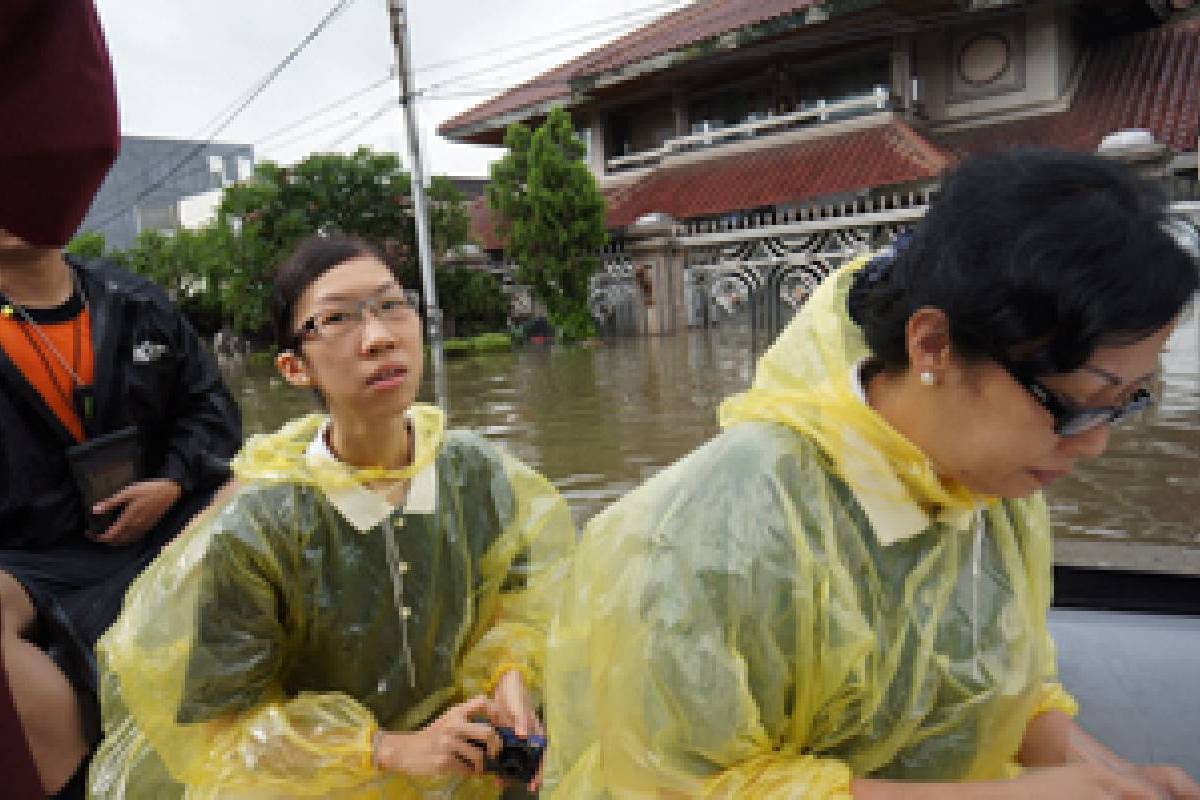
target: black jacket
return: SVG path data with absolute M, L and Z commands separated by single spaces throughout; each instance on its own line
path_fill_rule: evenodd
M 70 258 L 89 305 L 94 355 L 94 414 L 84 422 L 88 438 L 136 425 L 142 450 L 144 476 L 173 478 L 184 489 L 178 505 L 196 501 L 199 494 L 208 494 L 228 477 L 228 462 L 241 444 L 240 414 L 210 354 L 206 351 L 193 328 L 156 284 L 100 260 L 86 264 Z M 84 513 L 64 452 L 75 440 L 7 356 L 0 349 L 0 549 L 34 550 L 83 539 Z

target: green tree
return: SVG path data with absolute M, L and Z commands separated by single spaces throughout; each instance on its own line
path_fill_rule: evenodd
M 501 282 L 490 273 L 467 269 L 437 269 L 437 289 L 440 301 L 446 308 L 446 316 L 454 321 L 455 336 L 471 336 L 485 332 L 504 330 L 510 303 L 503 291 Z
M 175 303 L 188 315 L 202 332 L 211 332 L 237 317 L 240 303 L 230 307 L 228 320 L 221 283 L 226 280 L 233 238 L 228 228 L 215 224 L 194 230 L 185 229 L 169 234 L 154 230 L 143 231 L 128 251 L 108 254 L 127 268 L 152 280 L 163 288 Z
M 264 334 L 269 323 L 274 270 L 301 239 L 315 232 L 338 232 L 360 237 L 375 245 L 400 266 L 405 285 L 421 288 L 416 260 L 415 225 L 411 211 L 410 180 L 395 155 L 362 148 L 352 155 L 315 154 L 288 168 L 267 161 L 258 165 L 254 179 L 226 188 L 215 220 L 203 228 L 167 234 L 145 231 L 128 252 L 116 256 L 130 268 L 158 282 L 207 331 L 226 324 L 243 333 Z M 436 257 L 466 242 L 469 222 L 461 194 L 448 179 L 437 177 L 429 188 L 432 244 Z M 505 303 L 499 284 L 481 284 L 477 278 L 442 277 L 446 285 L 438 297 L 450 314 L 472 326 L 479 317 L 494 320 L 496 303 Z M 79 243 L 95 249 L 95 241 Z
M 99 258 L 104 255 L 106 247 L 106 240 L 104 234 L 98 231 L 86 231 L 73 238 L 67 245 L 65 249 L 68 253 L 83 259 L 90 259 Z
M 509 153 L 492 167 L 490 184 L 487 191 L 488 203 L 501 220 L 497 233 L 506 238 L 511 255 L 518 266 L 518 280 L 530 285 L 538 298 L 546 305 L 550 320 L 568 340 L 594 336 L 595 328 L 588 306 L 588 280 L 600 265 L 599 253 L 606 240 L 604 201 L 584 160 L 585 148 L 575 134 L 568 113 L 555 107 L 541 127 L 533 132 L 516 122 L 507 129 L 505 143 Z
M 230 315 L 239 329 L 250 330 L 262 327 L 269 317 L 272 272 L 301 239 L 315 232 L 337 232 L 358 236 L 377 246 L 401 267 L 402 278 L 407 286 L 420 289 L 414 218 L 411 209 L 411 181 L 396 155 L 361 148 L 352 155 L 315 154 L 288 168 L 266 161 L 257 166 L 254 180 L 227 188 L 219 210 L 217 225 L 235 234 L 222 287 L 223 305 L 236 311 Z M 466 242 L 469 223 L 461 192 L 446 178 L 434 177 L 428 190 L 432 247 L 435 257 Z M 456 297 L 439 293 L 441 305 L 451 308 Z

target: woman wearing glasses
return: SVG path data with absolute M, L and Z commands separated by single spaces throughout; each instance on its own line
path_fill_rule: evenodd
M 424 356 L 418 302 L 371 247 L 352 239 L 314 237 L 304 243 L 276 275 L 275 306 L 279 370 L 288 383 L 315 391 L 328 413 L 306 416 L 248 442 L 233 464 L 237 483 L 178 539 L 130 590 L 121 616 L 100 645 L 105 738 L 89 776 L 92 796 L 116 797 L 495 797 L 498 782 L 480 772 L 499 748 L 497 726 L 527 737 L 542 734 L 534 699 L 540 688 L 545 628 L 575 532 L 565 503 L 543 478 L 472 433 L 444 430 L 440 409 L 415 403 Z
M 721 406 L 722 434 L 598 515 L 582 538 L 562 608 L 551 627 L 546 690 L 549 737 L 545 786 L 554 798 L 665 797 L 844 798 L 1197 798 L 1200 788 L 1177 768 L 1128 765 L 1074 724 L 1075 703 L 1056 682 L 1054 652 L 1046 627 L 1052 576 L 1050 528 L 1040 490 L 1105 450 L 1111 425 L 1148 404 L 1159 352 L 1197 288 L 1196 250 L 1166 223 L 1161 199 L 1117 166 L 1086 155 L 1028 152 L 976 157 L 945 178 L 940 197 L 900 251 L 849 266 L 829 276 L 759 364 L 753 388 Z

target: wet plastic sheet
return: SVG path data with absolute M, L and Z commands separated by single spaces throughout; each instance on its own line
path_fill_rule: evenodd
M 420 781 L 380 773 L 370 762 L 375 730 L 413 730 L 454 702 L 484 691 L 497 669 L 519 668 L 540 688 L 545 631 L 575 534 L 565 502 L 543 478 L 473 434 L 443 431 L 439 410 L 419 406 L 411 413 L 417 442 L 413 467 L 393 474 L 412 478 L 431 463 L 436 471 L 436 508 L 430 513 L 397 512 L 364 533 L 352 527 L 327 500 L 326 492 L 382 473 L 352 473 L 334 462 L 315 464 L 303 455 L 323 419 L 310 416 L 250 442 L 235 465 L 240 486 L 178 538 L 130 589 L 122 615 L 100 643 L 105 738 L 89 777 L 93 797 L 213 798 L 322 796 L 342 798 L 493 797 L 498 793 L 490 779 Z
M 1075 709 L 1055 680 L 1054 649 L 1044 624 L 1051 593 L 1051 540 L 1042 499 L 999 502 L 941 482 L 924 456 L 855 395 L 853 369 L 868 350 L 844 310 L 851 274 L 862 262 L 831 275 L 759 364 L 754 388 L 722 406 L 725 432 L 598 515 L 585 531 L 561 612 L 551 627 L 547 677 L 549 736 L 547 786 L 554 799 L 671 797 L 848 798 L 851 776 L 936 780 L 988 779 L 1008 776 L 1028 719 L 1047 708 Z

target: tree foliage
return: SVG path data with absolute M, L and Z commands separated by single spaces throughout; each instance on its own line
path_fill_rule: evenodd
M 415 218 L 412 212 L 410 177 L 394 153 L 378 153 L 362 147 L 352 155 L 315 154 L 288 168 L 264 161 L 256 170 L 256 180 L 228 188 L 219 210 L 218 224 L 237 229 L 243 246 L 232 283 L 240 291 L 253 291 L 255 285 L 264 281 L 301 239 L 315 232 L 338 232 L 358 236 L 380 248 L 389 259 L 399 265 L 404 285 L 421 288 L 417 256 Z M 446 178 L 433 177 L 428 192 L 432 252 L 439 254 L 466 243 L 469 221 L 460 191 Z M 440 304 L 451 308 L 457 297 L 439 291 Z
M 440 303 L 445 307 L 447 317 L 454 319 L 454 331 L 456 336 L 473 336 L 481 333 L 505 330 L 509 309 L 509 301 L 503 290 L 500 280 L 490 273 L 467 269 L 437 269 L 437 288 Z
M 84 259 L 90 259 L 102 257 L 106 248 L 106 240 L 103 233 L 96 231 L 88 231 L 76 236 L 65 248 L 68 253 Z
M 569 339 L 588 338 L 596 333 L 587 302 L 589 277 L 600 267 L 600 252 L 606 240 L 604 201 L 584 160 L 585 147 L 575 135 L 568 112 L 556 107 L 536 132 L 516 123 L 509 127 L 505 138 L 506 156 L 493 165 L 487 195 L 489 204 L 500 219 L 498 233 L 506 239 L 513 259 L 518 265 L 518 280 L 531 286 L 536 296 L 545 304 L 551 322 Z
M 399 266 L 405 285 L 420 290 L 414 218 L 411 209 L 410 178 L 395 155 L 361 148 L 352 155 L 315 154 L 292 166 L 282 166 L 268 161 L 260 163 L 252 180 L 226 187 L 214 221 L 203 228 L 166 233 L 144 231 L 129 252 L 106 254 L 162 285 L 189 315 L 205 322 L 203 330 L 226 325 L 244 333 L 261 333 L 269 325 L 273 270 L 303 238 L 315 232 L 357 235 L 378 247 Z M 436 257 L 466 242 L 469 222 L 461 193 L 447 178 L 434 177 L 428 190 L 432 247 Z M 460 317 L 460 307 L 485 315 L 494 329 L 503 323 L 494 324 L 496 307 L 508 308 L 499 286 L 439 268 L 439 300 L 451 317 Z M 86 232 L 67 248 L 92 258 L 104 251 L 103 235 Z

